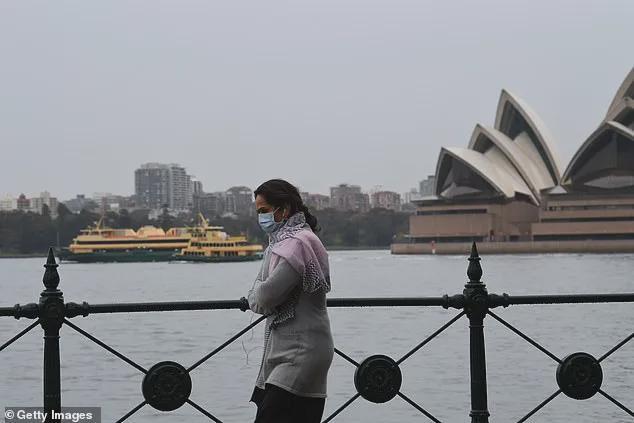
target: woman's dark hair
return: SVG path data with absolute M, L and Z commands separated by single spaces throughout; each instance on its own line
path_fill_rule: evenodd
M 254 192 L 254 198 L 260 195 L 265 199 L 267 203 L 275 207 L 289 207 L 289 217 L 299 211 L 304 213 L 306 221 L 315 233 L 320 231 L 316 217 L 310 213 L 303 201 L 298 190 L 295 186 L 284 180 L 280 179 L 271 179 L 260 185 Z

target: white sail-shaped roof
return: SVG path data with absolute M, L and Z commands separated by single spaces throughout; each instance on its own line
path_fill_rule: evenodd
M 504 161 L 509 164 L 527 186 L 532 193 L 531 199 L 537 204 L 539 203 L 540 193 L 542 190 L 550 187 L 550 179 L 546 167 L 536 154 L 531 155 L 526 149 L 521 148 L 519 144 L 514 142 L 504 134 L 496 129 L 477 124 L 473 131 L 469 145 L 469 148 L 489 156 L 501 154 L 504 156 Z
M 485 154 L 469 149 L 459 148 L 442 148 L 439 157 L 436 172 L 436 183 L 435 192 L 437 196 L 445 198 L 454 198 L 468 196 L 473 196 L 485 198 L 502 197 L 509 199 L 514 199 L 517 193 L 526 196 L 536 203 L 536 199 L 529 188 L 502 152 L 498 150 Z
M 608 109 L 606 120 L 612 120 L 607 117 L 609 117 L 624 99 L 629 98 L 634 98 L 634 67 L 632 67 L 630 71 L 620 86 L 615 95 Z
M 612 189 L 629 188 L 634 189 L 634 130 L 618 122 L 608 121 L 603 123 L 584 143 L 574 155 L 562 178 L 562 186 L 569 191 L 600 189 Z
M 559 182 L 561 175 L 561 167 L 557 152 L 554 147 L 554 142 L 548 130 L 536 113 L 520 98 L 506 90 L 502 90 L 498 104 L 495 123 L 495 128 L 519 145 L 528 155 L 533 156 L 543 163 L 548 172 L 549 180 L 545 188 L 556 186 Z

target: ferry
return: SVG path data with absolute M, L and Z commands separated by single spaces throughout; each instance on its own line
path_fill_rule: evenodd
M 164 231 L 163 229 L 152 226 L 143 226 L 137 230 L 129 229 L 118 229 L 110 228 L 103 224 L 103 217 L 94 225 L 82 230 L 78 236 L 74 239 L 68 247 L 58 250 L 59 261 L 88 262 L 137 262 L 168 261 L 183 248 L 187 247 L 192 236 L 193 228 L 183 227 L 177 227 Z
M 258 260 L 262 258 L 262 246 L 259 244 L 250 244 L 245 236 L 231 236 L 224 232 L 222 226 L 210 226 L 205 218 L 199 214 L 199 223 L 196 227 L 192 229 L 191 237 L 187 246 L 174 256 L 174 260 L 193 262 L 224 262 L 247 261 Z

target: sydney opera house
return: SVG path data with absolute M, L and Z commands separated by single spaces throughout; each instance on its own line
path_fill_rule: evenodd
M 472 241 L 477 241 L 481 252 L 497 253 L 522 252 L 634 252 L 634 68 L 632 68 L 613 98 L 605 116 L 597 128 L 582 144 L 566 167 L 560 162 L 554 140 L 537 114 L 520 98 L 504 89 L 500 95 L 493 127 L 476 124 L 467 148 L 442 147 L 436 166 L 434 195 L 416 201 L 417 211 L 410 218 L 409 233 L 392 243 L 392 252 L 396 254 L 421 253 L 465 253 Z

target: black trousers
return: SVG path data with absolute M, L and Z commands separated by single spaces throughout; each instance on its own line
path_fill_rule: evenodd
M 325 398 L 315 398 L 298 396 L 272 384 L 265 384 L 265 390 L 255 387 L 251 399 L 258 407 L 256 417 L 254 423 L 320 423 L 324 408 L 325 402 Z

